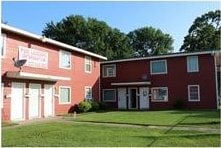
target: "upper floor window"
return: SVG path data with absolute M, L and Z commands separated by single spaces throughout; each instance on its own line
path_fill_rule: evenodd
M 59 96 L 60 94 L 59 99 L 59 104 L 69 104 L 71 101 L 71 87 L 61 86 L 59 88 Z
M 198 60 L 198 56 L 188 56 L 187 59 L 187 72 L 198 72 L 199 70 Z
M 91 57 L 87 56 L 85 56 L 85 72 L 90 73 L 91 73 L 92 69 L 92 64 Z
M 6 35 L 5 34 L 1 34 L 1 39 L 0 37 L 1 43 L 0 42 L 1 49 L 1 57 L 4 57 L 6 52 Z
M 151 74 L 166 74 L 167 72 L 167 64 L 166 60 L 157 60 L 155 61 L 150 61 Z
M 102 68 L 103 77 L 115 77 L 116 75 L 116 65 L 114 64 L 110 65 L 103 65 Z
M 161 101 L 167 101 L 168 99 L 168 88 L 166 87 L 154 87 L 156 88 L 152 88 L 152 101 L 156 101 L 154 102 Z
M 62 68 L 67 69 L 71 69 L 71 52 L 66 51 L 62 50 L 60 50 L 59 57 L 59 67 Z
M 200 101 L 200 90 L 199 85 L 188 85 L 188 100 L 191 101 Z
M 85 87 L 85 99 L 88 100 L 92 100 L 92 88 L 90 87 Z

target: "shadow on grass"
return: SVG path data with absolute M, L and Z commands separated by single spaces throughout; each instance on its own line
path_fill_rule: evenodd
M 3 121 L 2 123 L 2 127 L 7 127 L 19 125 L 18 123 L 11 122 L 7 122 Z

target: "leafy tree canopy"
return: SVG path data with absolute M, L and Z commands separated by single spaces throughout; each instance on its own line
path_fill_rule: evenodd
M 112 28 L 105 23 L 104 21 L 100 21 L 94 18 L 89 18 L 85 19 L 85 18 L 79 15 L 71 15 L 56 23 L 52 22 L 47 23 L 45 28 L 42 30 L 43 35 L 52 39 L 60 41 L 83 49 L 108 57 L 108 59 L 115 59 L 126 58 L 134 56 L 138 56 L 140 57 L 150 55 L 156 55 L 166 53 L 172 51 L 172 47 L 173 39 L 168 34 L 164 34 L 161 30 L 150 27 L 146 27 L 135 30 L 131 32 L 127 35 L 121 32 L 117 28 Z
M 69 16 L 57 23 L 51 22 L 46 24 L 46 27 L 42 32 L 44 36 L 72 45 L 89 51 L 106 56 L 109 59 L 114 59 L 131 57 L 132 55 L 132 50 L 129 45 L 129 40 L 127 36 L 123 33 L 118 30 L 119 29 L 112 28 L 102 21 L 98 21 L 98 20 L 94 18 L 90 18 L 86 19 L 83 17 L 79 15 L 72 15 L 70 16 Z
M 215 10 L 217 11 L 211 11 L 195 19 L 192 25 L 189 29 L 188 34 L 184 39 L 183 45 L 181 46 L 180 51 L 192 52 L 195 51 L 215 50 L 220 50 L 220 33 L 221 29 L 220 22 L 220 10 Z
M 132 47 L 135 53 L 135 56 L 144 57 L 142 56 L 155 55 L 164 54 L 172 51 L 173 49 L 172 45 L 173 41 L 172 37 L 168 34 L 164 34 L 161 30 L 153 28 L 154 27 L 142 27 L 144 28 L 137 29 L 128 33 L 128 37 L 130 38 L 130 44 Z

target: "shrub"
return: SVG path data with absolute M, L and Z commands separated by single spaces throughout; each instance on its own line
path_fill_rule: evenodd
M 91 101 L 91 107 L 92 105 L 91 111 L 96 111 L 100 109 L 99 103 L 95 102 L 96 101 Z
M 99 105 L 99 106 L 101 110 L 105 110 L 107 107 L 107 106 L 104 102 L 100 102 Z
M 91 103 L 90 102 L 85 100 L 85 101 L 80 102 L 78 106 L 79 111 L 81 112 L 85 112 L 89 111 L 92 107 Z

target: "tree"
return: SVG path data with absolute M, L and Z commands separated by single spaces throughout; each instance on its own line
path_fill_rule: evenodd
M 90 18 L 86 19 L 83 17 L 79 15 L 73 15 L 69 16 L 57 23 L 51 22 L 46 24 L 46 26 L 43 30 L 42 32 L 44 36 L 75 46 L 92 52 L 106 56 L 108 59 L 112 59 L 123 58 L 131 57 L 132 53 L 132 51 L 129 45 L 129 40 L 127 36 L 123 33 L 116 29 L 112 28 L 102 21 L 98 21 L 98 20 L 94 18 Z
M 188 33 L 188 34 L 184 39 L 183 45 L 181 46 L 180 51 L 192 52 L 195 51 L 215 50 L 220 50 L 220 33 L 221 29 L 220 22 L 220 10 L 215 10 L 217 11 L 211 11 L 205 14 L 200 17 L 197 17 L 194 21 L 191 27 L 189 28 Z
M 155 55 L 164 54 L 172 51 L 173 49 L 172 45 L 173 41 L 172 37 L 168 34 L 164 34 L 161 30 L 152 28 L 153 27 L 144 27 L 135 30 L 128 33 L 128 37 L 130 38 L 130 44 L 134 50 L 135 56 L 141 57 L 151 55 Z

